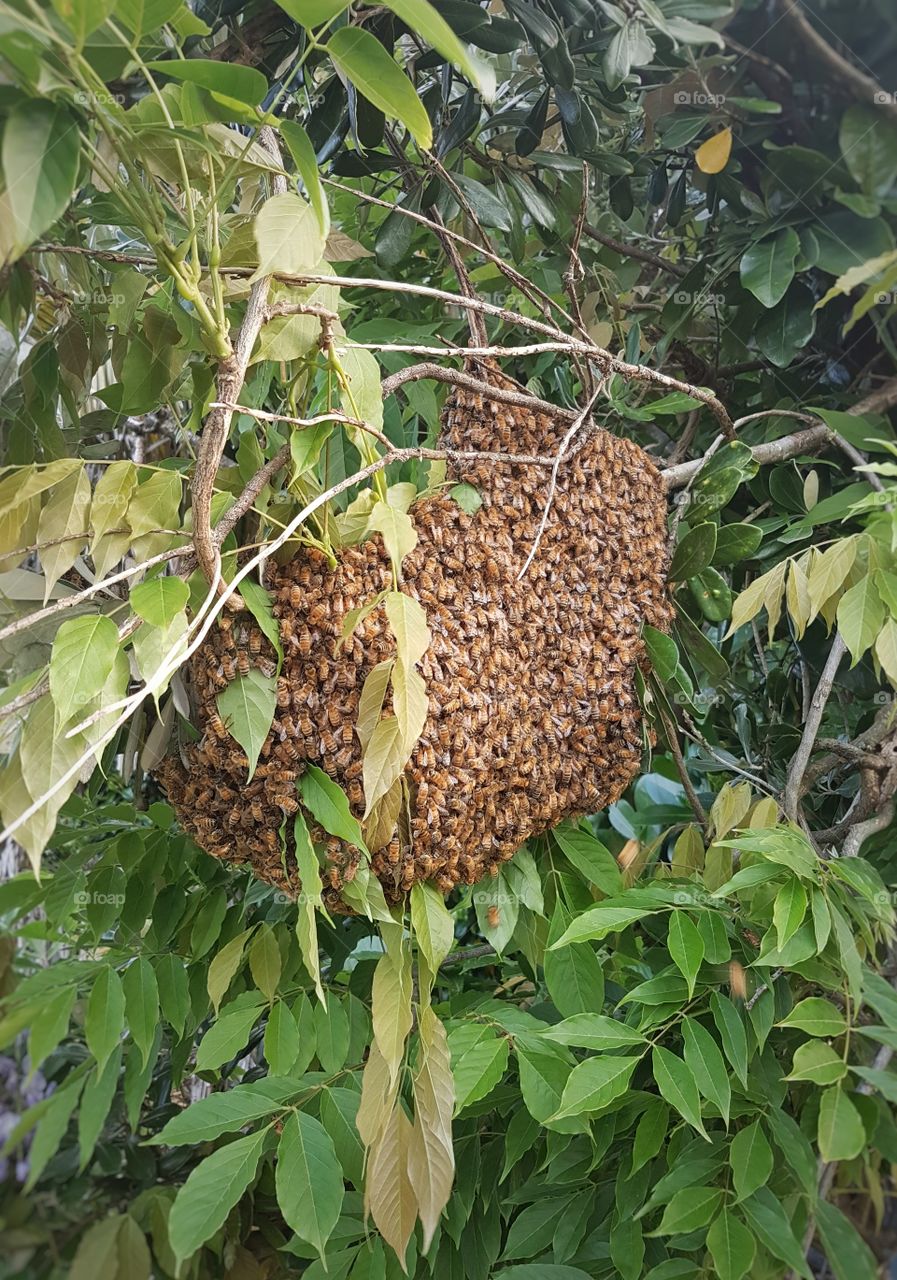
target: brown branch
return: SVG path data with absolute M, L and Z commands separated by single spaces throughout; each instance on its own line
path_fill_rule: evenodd
M 803 55 L 808 49 L 849 90 L 856 100 L 868 106 L 876 106 L 892 119 L 897 120 L 897 101 L 894 94 L 883 90 L 873 76 L 861 70 L 845 58 L 828 44 L 809 21 L 796 0 L 778 0 L 783 16 L 797 38 L 797 45 Z
M 847 651 L 841 632 L 836 631 L 828 656 L 812 699 L 800 744 L 789 766 L 783 800 L 785 815 L 793 821 L 798 821 L 802 779 L 810 759 L 816 738 L 839 666 Z
M 406 382 L 430 379 L 470 390 L 496 401 L 518 406 L 571 421 L 577 416 L 575 411 L 554 405 L 527 392 L 498 387 L 491 383 L 483 381 L 467 373 L 430 362 L 426 362 L 404 368 L 382 380 L 382 388 L 384 400 Z
M 586 222 L 583 226 L 583 233 L 590 238 L 624 257 L 640 260 L 658 269 L 669 273 L 681 278 L 687 274 L 688 268 L 682 266 L 663 259 L 657 255 L 636 245 L 627 244 L 608 235 Z

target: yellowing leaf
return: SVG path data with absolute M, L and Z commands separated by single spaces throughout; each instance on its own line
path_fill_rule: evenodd
M 750 783 L 743 782 L 738 784 L 723 786 L 713 804 L 710 815 L 717 840 L 723 837 L 734 827 L 738 826 L 750 807 L 751 797 Z M 703 856 L 703 843 L 701 842 L 701 853 Z
M 396 641 L 399 660 L 409 669 L 424 656 L 431 642 L 432 637 L 426 622 L 426 614 L 418 601 L 403 592 L 390 592 L 386 597 L 386 613 Z
M 361 1098 L 356 1118 L 356 1127 L 365 1147 L 370 1148 L 380 1137 L 387 1124 L 398 1089 L 399 1080 L 397 1075 L 393 1080 L 388 1065 L 375 1040 L 371 1045 L 362 1076 Z
M 360 696 L 356 729 L 362 748 L 366 752 L 372 736 L 379 721 L 394 664 L 394 659 L 386 659 L 375 666 L 367 676 Z
M 731 129 L 727 126 L 702 144 L 698 149 L 695 156 L 696 163 L 701 172 L 708 174 L 715 174 L 720 172 L 725 168 L 731 153 L 733 139 Z
M 795 625 L 796 634 L 799 639 L 803 636 L 810 616 L 810 601 L 807 577 L 803 569 L 797 561 L 790 561 L 786 588 L 786 600 L 789 614 Z
M 316 216 L 310 204 L 293 192 L 269 197 L 256 216 L 254 230 L 259 256 L 259 267 L 253 278 L 257 279 L 271 274 L 300 275 L 312 272 L 323 256 L 325 242 Z
M 95 487 L 91 511 L 92 538 L 90 549 L 97 577 L 102 579 L 112 566 L 120 560 L 130 544 L 131 537 L 127 517 L 128 507 L 137 483 L 137 473 L 134 464 L 129 461 L 116 461 L 106 467 Z M 126 532 L 120 533 L 109 532 L 123 528 Z
M 405 762 L 401 726 L 395 716 L 389 716 L 379 721 L 376 725 L 366 748 L 363 763 L 363 783 L 366 800 L 365 818 L 369 815 L 379 798 L 387 793 L 403 772 Z
M 887 618 L 875 641 L 875 654 L 880 664 L 891 684 L 897 687 L 897 622 L 892 618 Z
M 394 1250 L 401 1266 L 406 1271 L 405 1254 L 417 1214 L 417 1202 L 408 1169 L 412 1127 L 401 1103 L 397 1098 L 381 1134 L 370 1150 L 365 1186 L 365 1207 L 385 1240 Z
M 443 895 L 433 886 L 422 881 L 413 886 L 411 893 L 411 916 L 414 935 L 430 969 L 435 973 L 451 950 L 454 940 L 454 922 L 446 906 Z
M 412 521 L 408 514 L 392 507 L 384 502 L 380 501 L 375 504 L 368 521 L 368 528 L 382 534 L 385 547 L 392 561 L 397 573 L 399 573 L 402 559 L 417 546 L 418 537 Z
M 369 852 L 373 854 L 389 843 L 396 828 L 402 802 L 403 790 L 401 778 L 397 778 L 390 790 L 377 801 L 364 825 L 365 839 Z
M 755 580 L 739 594 L 734 603 L 732 613 L 732 619 L 727 633 L 727 637 L 740 627 L 755 617 L 765 605 L 767 608 L 780 597 L 784 584 L 785 571 L 787 567 L 787 561 L 783 561 L 773 569 Z M 776 614 L 777 622 L 780 609 Z M 771 624 L 770 634 L 773 628 Z
M 403 764 L 407 762 L 424 728 L 428 712 L 428 701 L 425 682 L 419 672 L 412 668 L 406 669 L 403 663 L 399 661 L 396 665 L 393 676 L 393 705 L 396 717 L 399 723 L 402 741 Z
M 410 955 L 406 950 L 395 958 L 387 953 L 380 958 L 375 969 L 372 985 L 371 1009 L 374 1039 L 388 1067 L 391 1081 L 397 1079 L 404 1055 L 405 1043 L 412 1024 L 411 993 L 411 968 Z
M 455 1168 L 451 1126 L 455 1097 L 446 1034 L 442 1023 L 428 1006 L 421 1010 L 419 1061 L 413 1079 L 415 1114 L 408 1156 L 408 1169 L 416 1197 L 423 1230 L 423 1253 L 427 1252 L 441 1214 L 451 1194 Z
M 827 600 L 841 588 L 855 560 L 857 551 L 857 542 L 854 535 L 836 542 L 824 552 L 818 553 L 808 574 L 808 589 L 810 604 L 810 618 L 815 617 Z
M 72 566 L 86 544 L 86 534 L 89 518 L 91 491 L 86 469 L 82 467 L 55 486 L 40 515 L 37 533 L 39 543 L 51 543 L 41 549 L 40 558 L 46 576 L 45 602 L 58 579 Z

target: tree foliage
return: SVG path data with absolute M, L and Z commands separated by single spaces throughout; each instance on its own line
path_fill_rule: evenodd
M 13 1274 L 77 1279 L 455 1276 L 533 1280 L 808 1276 L 813 1241 L 837 1276 L 870 1277 L 897 1145 L 897 995 L 892 984 L 897 637 L 895 312 L 897 308 L 897 87 L 886 78 L 897 29 L 885 4 L 828 0 L 815 12 L 722 0 L 388 0 L 381 5 L 302 0 L 186 4 L 184 0 L 16 0 L 1 12 L 0 554 L 4 858 L 15 870 L 0 888 L 0 1085 L 10 1104 L 0 1216 Z M 528 394 L 639 441 L 662 467 L 670 501 L 672 632 L 646 629 L 644 772 L 611 808 L 528 842 L 495 878 L 444 897 L 424 882 L 391 909 L 365 858 L 399 818 L 403 774 L 426 717 L 428 617 L 402 588 L 402 559 L 416 546 L 415 501 L 446 484 L 436 433 L 453 362 L 467 341 L 492 347 Z M 293 832 L 304 892 L 297 902 L 203 854 L 180 830 L 151 777 L 162 756 L 194 738 L 184 663 L 237 594 L 277 653 L 274 674 L 242 673 L 218 699 L 221 722 L 254 768 L 272 722 L 282 646 L 261 569 L 307 545 L 330 555 L 379 535 L 393 563 L 393 588 L 364 607 L 384 606 L 396 653 L 369 676 L 355 729 L 364 748 L 364 815 L 320 768 L 301 776 Z M 362 852 L 347 917 L 331 917 L 317 892 L 319 827 Z M 474 512 L 481 495 L 461 484 L 451 496 Z

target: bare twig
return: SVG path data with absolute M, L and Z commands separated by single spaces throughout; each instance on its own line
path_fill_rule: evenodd
M 627 244 L 616 239 L 599 230 L 586 222 L 582 228 L 585 235 L 624 257 L 636 259 L 647 263 L 662 271 L 672 274 L 680 278 L 686 276 L 688 268 L 664 259 L 636 245 Z
M 897 105 L 892 94 L 884 91 L 874 78 L 851 63 L 827 43 L 809 21 L 796 0 L 780 0 L 780 9 L 795 35 L 802 56 L 808 51 L 827 66 L 829 70 L 851 93 L 857 100 L 865 105 L 877 107 L 892 119 L 897 120 Z
M 464 371 L 460 371 L 430 362 L 425 362 L 404 368 L 383 379 L 382 390 L 384 400 L 406 382 L 430 379 L 459 387 L 463 387 L 495 401 L 515 405 L 563 419 L 572 420 L 577 416 L 576 411 L 554 405 L 527 392 L 498 387 L 494 384 L 479 379 Z
M 593 392 L 588 402 L 575 419 L 561 441 L 552 469 L 547 496 L 539 526 L 531 548 L 522 567 L 517 576 L 517 582 L 522 579 L 535 556 L 546 528 L 556 488 L 559 467 L 565 456 L 568 445 L 587 418 L 602 389 L 602 383 Z
M 783 801 L 785 815 L 793 821 L 798 821 L 802 779 L 808 764 L 838 668 L 846 652 L 846 646 L 839 630 L 835 635 L 825 664 L 811 702 L 809 714 L 806 719 L 800 744 L 789 766 Z

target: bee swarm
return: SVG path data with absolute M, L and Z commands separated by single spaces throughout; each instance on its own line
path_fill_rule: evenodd
M 533 562 L 516 580 L 536 537 L 548 494 L 550 471 L 544 467 L 476 461 L 450 466 L 450 480 L 471 483 L 483 500 L 472 516 L 447 495 L 425 497 L 411 508 L 420 542 L 403 563 L 403 586 L 424 608 L 433 640 L 420 665 L 429 697 L 428 719 L 406 771 L 407 801 L 391 839 L 372 854 L 372 869 L 394 902 L 420 880 L 431 880 L 444 892 L 496 872 L 525 840 L 572 816 L 594 812 L 617 799 L 638 770 L 645 741 L 634 676 L 645 663 L 642 623 L 665 629 L 671 616 L 666 594 L 666 503 L 661 478 L 648 456 L 635 443 L 595 429 L 573 458 L 561 465 L 549 518 Z M 315 549 L 304 548 L 285 566 L 271 565 L 268 579 L 286 658 L 278 682 L 276 715 L 253 778 L 247 783 L 247 759 L 218 716 L 216 698 L 229 682 L 252 666 L 273 675 L 273 651 L 249 615 L 225 616 L 192 661 L 201 740 L 188 750 L 188 767 L 169 757 L 159 776 L 185 828 L 206 851 L 230 863 L 250 864 L 256 875 L 292 895 L 299 890 L 289 817 L 298 807 L 296 782 L 309 760 L 341 784 L 357 817 L 364 813 L 361 746 L 354 729 L 362 686 L 372 667 L 396 651 L 382 606 L 367 616 L 347 643 L 340 644 L 345 614 L 393 585 L 389 560 L 379 535 L 361 545 L 343 549 L 336 569 Z M 445 411 L 441 444 L 448 448 L 554 455 L 567 425 L 558 420 L 454 387 Z M 340 888 L 355 875 L 360 851 L 312 826 L 314 840 L 326 846 L 325 901 L 339 911 Z M 492 365 L 477 372 L 501 385 L 510 385 Z

